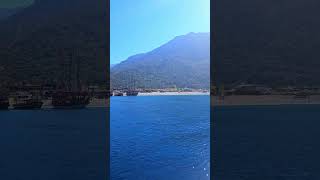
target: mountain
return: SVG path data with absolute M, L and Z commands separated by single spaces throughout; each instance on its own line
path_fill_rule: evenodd
M 217 84 L 238 84 L 242 82 L 257 84 L 264 84 L 270 86 L 286 86 L 290 85 L 297 86 L 320 86 L 320 81 L 319 71 L 320 67 L 320 56 L 319 52 L 320 44 L 320 22 L 318 18 L 320 14 L 320 2 L 315 0 L 300 1 L 298 0 L 273 0 L 269 1 L 265 0 L 250 0 L 242 1 L 224 0 L 214 2 L 212 12 L 213 30 L 215 33 L 215 46 L 213 47 L 212 64 L 214 75 L 214 79 Z
M 118 64 L 110 64 L 110 68 L 112 68 Z
M 126 60 L 118 64 L 111 69 L 111 86 L 114 88 L 125 88 L 129 86 L 141 87 L 142 88 L 148 87 L 157 88 L 174 87 L 174 86 L 182 88 L 188 87 L 189 88 L 209 88 L 210 82 L 209 78 L 210 68 L 210 33 L 189 33 L 189 34 L 177 37 L 162 46 L 147 53 L 135 55 L 130 57 Z
M 0 81 L 36 81 L 36 82 L 64 80 L 65 65 L 71 59 L 80 61 L 80 78 L 83 82 L 94 83 L 105 83 L 107 72 L 107 55 L 109 43 L 107 38 L 109 33 L 107 26 L 109 15 L 107 11 L 107 2 L 104 0 L 36 0 L 32 5 L 24 9 L 0 22 Z

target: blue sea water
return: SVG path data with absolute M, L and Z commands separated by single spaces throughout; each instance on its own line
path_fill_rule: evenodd
M 319 163 L 320 143 L 320 105 L 276 105 L 274 106 L 252 106 L 216 107 L 213 111 L 212 116 L 214 129 L 212 133 L 214 142 L 212 155 L 214 164 L 212 166 L 213 179 L 224 180 L 315 180 L 320 179 L 320 167 Z
M 209 98 L 205 96 L 170 96 L 166 97 L 111 97 L 111 170 L 112 180 L 131 180 L 158 179 L 171 180 L 180 179 L 195 180 L 209 179 L 209 157 L 213 157 L 213 178 L 221 180 L 302 180 L 314 180 L 320 178 L 319 154 L 320 150 L 320 105 L 312 105 L 251 106 L 227 107 L 217 107 L 212 111 L 213 123 L 213 154 L 209 154 Z M 99 180 L 105 180 L 107 167 L 107 135 L 107 118 L 108 114 L 105 108 L 94 108 L 81 110 L 50 110 L 28 111 L 0 111 L 0 179 L 9 180 L 86 180 L 90 179 Z
M 107 164 L 107 156 L 106 152 L 107 146 L 107 125 L 107 112 L 105 108 L 97 108 L 93 109 L 73 110 L 40 110 L 36 111 L 32 110 L 20 111 L 0 111 L 0 179 L 3 180 L 101 180 L 106 180 Z
M 210 125 L 210 100 L 209 96 L 161 96 L 141 97 L 111 97 L 111 104 L 111 179 L 114 180 L 200 180 L 210 179 Z

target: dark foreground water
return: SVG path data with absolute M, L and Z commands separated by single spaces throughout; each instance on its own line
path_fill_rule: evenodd
M 213 113 L 214 123 L 214 145 L 212 157 L 214 158 L 213 169 L 213 178 L 219 180 L 315 180 L 320 179 L 320 105 L 284 105 L 282 106 L 262 106 L 256 107 L 252 106 L 234 107 L 220 107 L 215 109 Z
M 209 98 L 205 96 L 170 96 L 166 97 L 111 97 L 111 168 L 112 180 L 174 180 L 178 179 L 195 180 L 202 180 L 209 179 L 209 138 Z M 212 116 L 214 129 L 213 159 L 213 178 L 219 180 L 320 180 L 320 105 L 285 105 L 283 106 L 265 106 L 219 107 L 214 109 Z M 107 146 L 106 128 L 107 112 L 105 108 L 97 108 L 81 110 L 52 110 L 30 111 L 0 111 L 0 180 L 101 180 L 106 180 L 107 156 L 106 152 Z
M 107 109 L 99 108 L 97 109 L 73 110 L 50 110 L 28 111 L 0 111 L 0 179 L 3 180 L 106 180 L 106 163 L 107 156 L 106 151 L 107 147 L 106 128 Z
M 210 143 L 209 144 L 210 136 L 209 120 L 210 115 L 209 96 L 154 96 L 150 97 L 111 97 L 111 170 L 112 180 L 202 180 L 209 179 Z

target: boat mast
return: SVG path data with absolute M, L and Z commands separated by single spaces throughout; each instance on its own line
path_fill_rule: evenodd
M 71 74 L 72 70 L 72 64 L 73 54 L 71 54 L 73 53 L 69 54 L 69 59 L 68 57 L 66 65 L 67 67 L 67 89 L 68 91 L 72 91 L 72 72 Z
M 77 91 L 81 91 L 81 87 L 80 76 L 80 61 L 78 51 L 76 51 L 76 85 Z

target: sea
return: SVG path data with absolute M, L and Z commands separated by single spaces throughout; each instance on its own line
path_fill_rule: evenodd
M 320 143 L 320 105 L 306 105 L 284 105 L 262 106 L 240 106 L 218 107 L 213 108 L 212 116 L 213 120 L 212 126 L 213 126 L 212 138 L 213 144 L 213 151 L 211 155 L 213 159 L 212 170 L 213 179 L 224 180 L 313 180 L 320 179 L 320 167 L 319 163 Z
M 111 123 L 111 180 L 117 180 L 201 180 L 210 179 L 210 96 L 139 96 L 135 97 L 111 97 Z
M 136 97 L 112 97 L 110 113 L 111 153 L 107 156 L 107 128 L 108 112 L 106 108 L 95 108 L 63 110 L 46 109 L 38 110 L 18 110 L 0 111 L 0 179 L 11 180 L 107 180 L 107 157 L 111 158 L 110 168 L 112 180 L 173 180 L 182 178 L 188 180 L 209 179 L 210 158 L 209 145 L 210 134 L 209 125 L 209 96 L 157 96 L 146 97 L 138 96 Z
M 89 109 L 74 110 L 21 110 L 0 111 L 0 179 L 3 180 L 98 180 L 105 180 L 107 171 L 107 156 L 106 151 L 107 147 L 107 112 L 106 108 L 87 108 Z
M 213 132 L 210 139 L 210 112 L 209 96 L 160 96 L 138 97 L 112 97 L 110 113 L 111 127 L 111 152 L 109 157 L 106 153 L 107 145 L 107 128 L 108 111 L 104 108 L 91 108 L 79 110 L 43 110 L 21 111 L 0 111 L 0 179 L 11 180 L 71 180 L 106 179 L 107 163 L 106 158 L 111 157 L 111 180 L 175 180 L 179 179 L 194 180 L 201 180 L 210 179 L 211 174 L 213 179 L 226 180 L 311 180 L 320 179 L 319 153 L 320 149 L 320 105 L 286 105 L 264 106 L 236 106 L 214 107 L 211 112 Z M 210 140 L 214 144 L 210 155 Z M 211 165 L 210 157 L 214 159 Z M 212 174 L 209 173 L 212 166 Z

